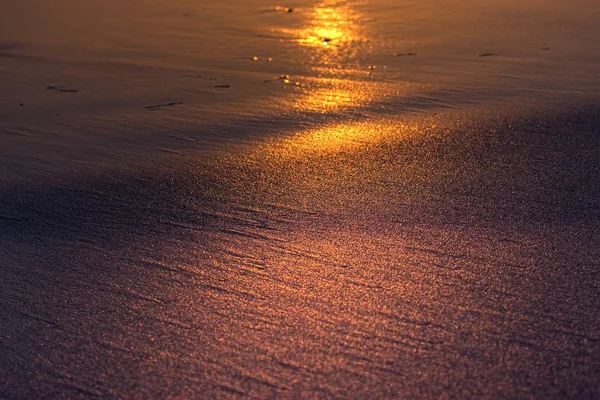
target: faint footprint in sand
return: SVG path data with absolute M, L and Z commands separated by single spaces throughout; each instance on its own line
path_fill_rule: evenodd
M 60 85 L 62 86 L 48 86 L 47 85 L 46 90 L 53 90 L 61 92 L 72 93 L 77 93 L 78 91 L 78 89 L 66 88 L 67 87 Z
M 0 53 L 5 52 L 9 52 L 17 50 L 21 50 L 27 47 L 26 46 L 26 45 L 22 43 L 18 42 L 4 42 L 0 41 Z
M 171 102 L 167 103 L 154 105 L 146 106 L 143 108 L 146 109 L 150 111 L 154 111 L 162 109 L 164 107 L 169 107 L 177 105 L 183 104 L 183 102 Z
M 208 80 L 215 81 L 218 79 L 215 77 L 211 76 L 199 75 L 195 75 L 191 74 L 189 75 L 199 79 L 203 79 Z

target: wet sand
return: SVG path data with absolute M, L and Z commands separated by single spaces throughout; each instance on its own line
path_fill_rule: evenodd
M 474 9 L 466 2 L 451 2 L 456 12 L 408 3 L 386 11 L 374 2 L 292 4 L 293 12 L 241 1 L 229 6 L 156 3 L 143 9 L 133 0 L 92 10 L 100 21 L 114 21 L 112 31 L 89 24 L 78 39 L 68 36 L 74 27 L 51 23 L 44 38 L 23 31 L 0 47 L 0 68 L 12 76 L 0 113 L 0 398 L 597 398 L 600 393 L 600 290 L 600 114 L 593 35 L 586 36 L 585 16 L 598 8 L 581 0 L 579 12 L 558 1 L 544 11 L 535 2 Z M 157 36 L 122 41 L 126 30 L 148 33 L 151 26 Z M 479 21 L 490 30 L 465 40 L 474 29 L 464 21 Z M 106 35 L 107 45 L 80 51 L 96 35 Z M 81 22 L 90 9 L 69 8 Z M 562 48 L 560 39 L 577 38 L 577 45 Z M 200 45 L 201 39 L 216 32 L 215 43 Z M 29 10 L 26 21 L 36 20 L 39 11 Z M 552 36 L 556 16 L 562 35 Z M 122 19 L 139 9 L 138 20 Z M 199 25 L 178 26 L 191 17 Z M 165 46 L 165 29 L 175 46 Z M 124 46 L 115 49 L 110 33 Z M 26 15 L 16 7 L 12 16 Z M 67 42 L 72 49 L 54 47 Z

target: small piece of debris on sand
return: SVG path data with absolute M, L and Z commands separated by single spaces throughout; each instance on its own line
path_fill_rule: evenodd
M 263 82 L 267 83 L 268 82 L 273 82 L 281 80 L 282 81 L 288 81 L 290 80 L 290 76 L 288 75 L 280 75 L 280 76 L 275 78 L 264 80 Z
M 276 78 L 264 80 L 263 82 L 267 83 L 272 82 L 280 81 L 284 83 L 285 84 L 290 84 L 296 86 L 302 86 L 301 82 L 296 81 L 292 81 L 289 75 L 282 75 Z
M 394 53 L 395 58 L 396 57 L 407 56 L 415 56 L 419 54 L 415 52 L 406 52 L 404 53 Z
M 272 57 L 263 57 L 263 59 L 269 62 L 271 62 L 273 60 Z M 255 61 L 259 61 L 260 57 L 256 56 L 252 56 L 254 57 L 251 57 L 251 60 Z
M 216 88 L 229 88 L 232 86 L 228 84 L 218 84 L 213 86 Z
M 487 53 L 482 53 L 477 56 L 480 57 L 486 57 L 494 56 L 498 55 L 494 53 L 489 53 L 489 52 Z

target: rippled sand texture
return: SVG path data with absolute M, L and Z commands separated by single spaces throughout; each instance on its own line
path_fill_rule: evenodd
M 0 72 L 8 77 L 0 111 L 0 398 L 595 398 L 600 396 L 600 279 L 600 115 L 594 14 L 600 11 L 595 2 L 505 2 L 501 4 L 455 1 L 433 4 L 328 1 L 278 5 L 257 2 L 127 1 L 86 4 L 64 0 L 52 5 L 32 0 L 9 4 L 0 21 Z

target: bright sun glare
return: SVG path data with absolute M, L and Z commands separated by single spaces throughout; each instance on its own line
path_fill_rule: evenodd
M 315 77 L 308 77 L 301 89 L 303 93 L 293 105 L 295 109 L 315 111 L 329 111 L 344 107 L 357 106 L 372 100 L 372 90 L 368 90 L 364 77 L 369 73 L 360 67 L 357 56 L 360 52 L 368 51 L 365 32 L 366 28 L 361 24 L 361 14 L 357 11 L 355 3 L 337 0 L 325 0 L 305 12 L 306 22 L 302 28 L 283 32 L 292 36 L 301 49 L 306 52 L 310 70 L 315 73 Z

